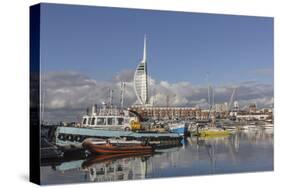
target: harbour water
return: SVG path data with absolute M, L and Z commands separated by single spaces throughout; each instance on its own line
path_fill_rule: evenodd
M 273 128 L 268 130 L 244 131 L 237 132 L 225 137 L 205 138 L 192 137 L 182 141 L 183 146 L 162 150 L 158 150 L 152 155 L 146 155 L 130 156 L 126 155 L 112 156 L 94 156 L 83 159 L 74 159 L 69 161 L 55 162 L 41 165 L 41 176 L 42 184 L 55 184 L 66 183 L 89 182 L 97 182 L 141 179 L 171 177 L 218 174 L 265 171 L 270 171 L 274 169 L 273 160 L 273 147 L 274 143 Z

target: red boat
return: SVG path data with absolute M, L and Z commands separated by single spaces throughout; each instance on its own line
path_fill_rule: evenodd
M 104 144 L 98 144 L 91 140 L 85 140 L 83 143 L 83 147 L 88 150 L 92 153 L 97 154 L 144 154 L 151 153 L 153 152 L 153 148 L 151 146 L 145 145 L 138 143 L 133 143 L 129 141 L 127 143 L 123 141 L 122 143 L 112 143 L 108 142 Z

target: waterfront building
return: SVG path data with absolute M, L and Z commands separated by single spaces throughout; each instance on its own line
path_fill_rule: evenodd
M 249 113 L 256 113 L 257 108 L 256 104 L 252 103 L 254 104 L 249 104 L 248 111 L 249 109 Z
M 249 107 L 248 111 L 238 111 L 236 117 L 237 118 L 241 120 L 257 120 L 272 121 L 273 119 L 273 109 L 271 108 L 267 108 L 257 109 L 255 104 L 250 104 Z
M 205 117 L 206 118 L 208 117 L 207 113 L 201 113 L 201 109 L 197 108 L 183 107 L 178 107 L 152 106 L 148 106 L 134 105 L 130 107 L 130 110 L 134 111 L 140 114 L 142 117 L 156 119 L 201 119 Z

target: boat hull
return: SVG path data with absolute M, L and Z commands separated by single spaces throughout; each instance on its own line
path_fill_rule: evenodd
M 120 145 L 104 144 L 100 145 L 94 144 L 90 142 L 85 142 L 84 144 L 83 142 L 83 147 L 88 150 L 92 153 L 97 154 L 128 154 L 147 153 L 151 153 L 153 152 L 153 148 L 151 146 L 135 145 L 130 144 L 128 145 L 124 144 Z
M 169 130 L 173 133 L 176 133 L 180 135 L 184 135 L 185 131 L 185 127 L 180 127 L 178 128 L 172 128 Z
M 203 137 L 206 136 L 204 137 L 209 136 L 221 136 L 228 135 L 231 133 L 227 131 L 203 131 L 198 134 L 202 137 L 203 135 Z

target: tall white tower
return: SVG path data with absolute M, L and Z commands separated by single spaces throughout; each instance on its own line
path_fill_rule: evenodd
M 143 54 L 143 58 L 138 65 L 134 75 L 134 87 L 135 91 L 138 101 L 141 105 L 145 105 L 148 104 L 148 83 L 147 68 L 147 64 L 146 45 L 146 36 L 144 36 L 144 45 Z

